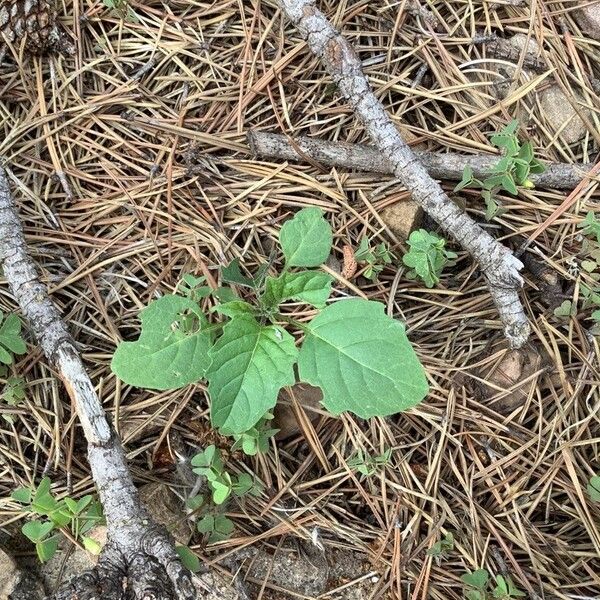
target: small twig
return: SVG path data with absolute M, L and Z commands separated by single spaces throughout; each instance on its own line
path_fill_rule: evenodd
M 108 600 L 119 600 L 143 598 L 169 598 L 196 599 L 197 595 L 189 573 L 180 563 L 168 534 L 154 523 L 141 503 L 129 471 L 120 440 L 110 425 L 94 387 L 87 373 L 75 344 L 57 308 L 48 295 L 46 287 L 39 281 L 35 265 L 28 252 L 20 220 L 9 187 L 5 171 L 0 167 L 0 257 L 5 277 L 46 357 L 53 363 L 75 405 L 88 445 L 88 458 L 93 478 L 97 486 L 107 523 L 109 541 L 103 550 L 96 568 L 75 578 L 57 591 L 53 598 L 57 600 L 70 600 L 77 597 L 101 597 Z
M 307 41 L 309 48 L 322 62 L 344 96 L 364 125 L 379 151 L 392 165 L 394 175 L 399 178 L 414 199 L 440 226 L 447 233 L 451 235 L 478 261 L 487 280 L 489 289 L 504 327 L 504 333 L 511 347 L 518 348 L 525 344 L 529 335 L 530 327 L 518 294 L 524 282 L 519 272 L 523 265 L 508 249 L 494 239 L 452 201 L 437 182 L 429 175 L 409 146 L 405 143 L 394 124 L 373 92 L 353 48 L 314 5 L 313 0 L 278 0 L 279 6 Z
M 283 135 L 250 130 L 247 135 L 248 142 L 254 154 L 258 157 L 316 163 L 329 167 L 339 167 L 374 173 L 393 174 L 393 169 L 391 165 L 374 146 L 323 141 L 317 138 L 303 137 L 290 138 Z M 414 153 L 432 178 L 443 180 L 460 181 L 465 167 L 470 165 L 476 178 L 481 179 L 488 176 L 501 157 L 493 154 L 483 154 L 467 155 L 450 152 L 446 153 L 423 151 Z M 545 163 L 546 171 L 542 174 L 529 177 L 537 188 L 572 189 L 580 183 L 591 165 L 573 165 L 561 163 Z

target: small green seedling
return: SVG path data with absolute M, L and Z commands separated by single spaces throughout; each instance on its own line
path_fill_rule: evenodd
M 373 281 L 377 280 L 379 275 L 384 268 L 392 262 L 392 255 L 387 245 L 383 242 L 371 247 L 369 238 L 365 236 L 361 240 L 357 249 L 354 254 L 356 261 L 365 265 L 363 273 L 364 277 Z
M 357 456 L 347 461 L 347 463 L 350 468 L 354 469 L 364 476 L 369 477 L 375 474 L 382 468 L 389 464 L 391 456 L 392 450 L 391 448 L 386 450 L 383 454 L 376 456 L 371 456 L 369 453 L 358 450 Z
M 577 227 L 583 229 L 582 233 L 588 236 L 592 236 L 596 238 L 596 242 L 600 245 L 600 221 L 598 221 L 594 212 L 590 211 L 586 214 L 586 218 L 582 222 L 577 225 Z
M 240 434 L 234 434 L 234 438 L 235 442 L 232 446 L 232 451 L 240 449 L 248 456 L 254 456 L 259 453 L 264 453 L 268 452 L 269 446 L 269 439 L 275 435 L 280 430 L 268 427 L 269 420 L 273 418 L 273 414 L 267 413 L 257 425 Z
M 207 539 L 208 543 L 213 543 L 225 540 L 230 536 L 234 529 L 234 523 L 227 517 L 223 515 L 206 515 L 198 522 L 197 529 L 199 533 L 207 534 Z
M 510 577 L 499 575 L 495 576 L 495 586 L 489 591 L 492 583 L 487 569 L 480 569 L 474 572 L 463 574 L 460 578 L 466 587 L 464 595 L 467 600 L 488 600 L 492 598 L 500 600 L 509 600 L 522 597 L 526 595 L 515 586 Z
M 230 496 L 233 492 L 236 496 L 242 496 L 249 493 L 260 493 L 259 488 L 253 478 L 248 474 L 243 473 L 236 477 L 229 474 L 225 469 L 220 450 L 212 445 L 196 455 L 191 460 L 193 471 L 199 475 L 206 477 L 212 492 L 212 500 L 216 506 L 224 503 Z
M 27 351 L 26 344 L 21 335 L 21 322 L 17 315 L 11 314 L 5 316 L 0 310 L 0 364 L 9 365 L 13 363 L 13 355 L 22 355 Z
M 225 287 L 211 293 L 212 310 L 206 314 L 194 298 L 175 295 L 162 297 L 149 304 L 140 314 L 142 329 L 138 341 L 121 343 L 116 350 L 111 365 L 113 372 L 127 384 L 162 390 L 178 388 L 207 379 L 211 421 L 224 435 L 240 435 L 250 431 L 275 406 L 280 389 L 300 381 L 322 388 L 324 406 L 336 415 L 349 410 L 362 418 L 390 415 L 410 408 L 421 402 L 428 392 L 427 378 L 401 323 L 387 316 L 383 304 L 356 298 L 328 303 L 333 278 L 317 268 L 326 261 L 332 247 L 332 230 L 319 208 L 304 208 L 282 226 L 279 239 L 285 263 L 282 271 L 272 276 L 264 266 L 255 276 L 245 275 L 237 262 L 225 268 L 223 277 L 248 295 L 247 299 L 237 296 L 232 288 Z M 289 317 L 281 307 L 292 301 L 310 305 L 319 311 L 311 321 L 299 322 Z M 226 498 L 232 483 L 214 478 L 222 485 L 217 493 L 217 499 Z M 203 282 L 189 281 L 186 287 L 201 288 Z M 299 348 L 293 334 L 303 334 L 303 343 Z
M 596 502 L 600 502 L 600 475 L 596 475 L 591 477 L 587 486 L 587 490 L 590 497 L 592 501 Z
M 533 188 L 535 184 L 528 178 L 532 174 L 539 174 L 545 171 L 544 164 L 534 157 L 533 145 L 529 142 L 521 143 L 516 134 L 518 127 L 518 120 L 512 120 L 504 129 L 490 138 L 492 144 L 502 150 L 503 156 L 493 168 L 488 176 L 482 180 L 475 178 L 471 167 L 467 165 L 464 170 L 462 179 L 453 191 L 457 192 L 468 187 L 477 187 L 482 189 L 481 193 L 486 205 L 486 219 L 490 220 L 503 212 L 498 203 L 496 196 L 499 191 L 503 190 L 514 196 L 518 195 L 518 187 Z
M 440 557 L 453 550 L 454 548 L 454 537 L 452 533 L 448 532 L 442 539 L 435 543 L 432 547 L 427 550 L 427 554 L 434 557 Z
M 46 522 L 32 519 L 23 525 L 22 531 L 29 539 L 35 543 L 38 556 L 42 562 L 49 560 L 55 554 L 60 538 L 60 529 L 68 527 L 73 537 L 83 543 L 87 550 L 97 554 L 100 550 L 98 543 L 85 535 L 96 525 L 103 521 L 101 504 L 88 494 L 77 501 L 68 497 L 58 500 L 51 493 L 51 480 L 45 476 L 36 489 L 22 487 L 12 491 L 11 498 L 22 505 L 24 510 L 30 514 L 47 518 Z
M 408 240 L 409 250 L 403 257 L 403 263 L 412 269 L 406 274 L 410 278 L 420 278 L 428 288 L 434 287 L 439 281 L 442 270 L 457 256 L 454 252 L 446 250 L 445 245 L 446 241 L 434 234 L 423 229 L 419 229 L 411 233 Z

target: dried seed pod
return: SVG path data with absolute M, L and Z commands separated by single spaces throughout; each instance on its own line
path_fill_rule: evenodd
M 56 8 L 53 0 L 0 0 L 0 30 L 4 40 L 18 46 L 24 38 L 27 52 L 34 54 L 41 54 L 50 49 L 58 41 L 58 33 L 56 25 Z

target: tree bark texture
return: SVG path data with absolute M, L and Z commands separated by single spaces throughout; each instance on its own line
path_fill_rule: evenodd
M 278 0 L 279 5 L 307 42 L 310 49 L 321 60 L 343 95 L 363 123 L 375 146 L 389 163 L 393 173 L 411 194 L 413 199 L 439 224 L 442 230 L 454 237 L 472 256 L 479 263 L 487 281 L 489 289 L 504 327 L 504 332 L 511 347 L 518 348 L 524 345 L 528 338 L 530 327 L 518 294 L 524 279 L 518 274 L 523 265 L 511 252 L 486 232 L 448 197 L 441 187 L 428 173 L 415 154 L 404 141 L 372 90 L 366 77 L 362 71 L 361 64 L 352 47 L 315 6 L 313 0 Z
M 57 308 L 48 295 L 46 287 L 39 281 L 36 268 L 28 252 L 20 220 L 9 187 L 6 172 L 0 168 L 0 256 L 5 277 L 47 359 L 54 365 L 74 404 L 88 444 L 88 458 L 107 522 L 108 542 L 103 550 L 96 568 L 79 576 L 59 589 L 51 598 L 58 600 L 141 600 L 194 599 L 198 597 L 189 572 L 181 564 L 168 533 L 153 522 L 140 502 L 128 468 L 120 440 L 110 425 L 94 387 L 87 373 L 75 344 Z

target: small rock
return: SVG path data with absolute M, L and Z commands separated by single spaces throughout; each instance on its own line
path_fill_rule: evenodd
M 576 11 L 574 14 L 575 19 L 585 34 L 596 40 L 600 40 L 600 3 L 595 3 L 595 4 L 587 6 Z
M 303 383 L 298 383 L 291 387 L 293 396 L 292 398 L 286 387 L 282 389 L 279 395 L 278 402 L 274 411 L 273 427 L 281 430 L 276 434 L 276 439 L 284 440 L 302 431 L 294 407 L 294 399 L 299 404 L 307 418 L 313 421 L 318 419 L 319 415 L 316 411 L 322 408 L 321 404 L 322 394 L 320 388 Z
M 15 589 L 20 579 L 20 576 L 18 568 L 14 560 L 0 548 L 0 599 L 8 598 L 8 597 Z
M 166 527 L 177 542 L 183 545 L 187 545 L 191 537 L 191 531 L 184 511 L 182 502 L 170 489 L 167 485 L 158 483 L 152 483 L 142 486 L 139 490 L 140 498 L 153 519 L 157 523 Z
M 395 203 L 386 207 L 380 211 L 380 215 L 383 221 L 398 238 L 402 240 L 406 240 L 412 231 L 420 227 L 423 216 L 423 210 L 414 200 L 406 199 Z
M 580 140 L 585 136 L 586 130 L 585 124 L 581 118 L 574 109 L 569 100 L 558 85 L 553 85 L 540 93 L 539 100 L 542 115 L 547 120 L 551 135 L 560 131 L 560 136 L 564 142 L 570 145 Z M 582 99 L 575 96 L 575 101 L 579 103 Z M 583 109 L 585 113 L 589 114 L 588 109 Z

